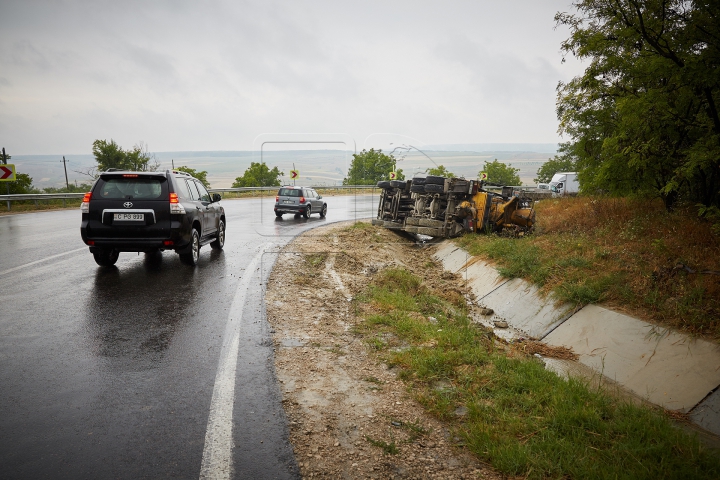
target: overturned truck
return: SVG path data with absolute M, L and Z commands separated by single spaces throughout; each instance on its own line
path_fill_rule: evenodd
M 377 185 L 381 190 L 377 216 L 372 222 L 373 224 L 410 233 L 443 238 L 457 237 L 465 233 L 478 231 L 491 232 L 509 231 L 515 234 L 523 234 L 532 230 L 535 222 L 534 200 L 517 194 L 512 187 L 502 187 L 502 193 L 486 191 L 482 181 L 428 175 L 405 181 L 380 181 Z

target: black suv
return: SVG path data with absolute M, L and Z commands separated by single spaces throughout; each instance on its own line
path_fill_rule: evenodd
M 198 261 L 200 247 L 209 243 L 213 249 L 222 249 L 225 241 L 226 218 L 223 207 L 218 203 L 221 199 L 219 194 L 210 195 L 202 183 L 188 174 L 179 171 L 145 172 L 110 170 L 101 174 L 94 184 L 91 191 L 85 194 L 81 208 L 82 213 L 81 234 L 83 240 L 90 248 L 98 265 L 111 266 L 115 264 L 120 252 L 159 252 L 165 250 L 175 250 L 183 262 L 195 266 Z

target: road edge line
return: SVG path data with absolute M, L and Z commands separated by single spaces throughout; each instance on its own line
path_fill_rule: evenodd
M 250 282 L 254 277 L 267 247 L 266 243 L 255 256 L 245 270 L 241 281 L 237 288 L 229 313 L 210 406 L 199 479 L 203 480 L 210 479 L 227 479 L 231 478 L 233 467 L 232 462 L 233 434 L 232 430 L 235 387 L 235 380 L 239 346 L 239 335 L 242 322 L 242 315 Z

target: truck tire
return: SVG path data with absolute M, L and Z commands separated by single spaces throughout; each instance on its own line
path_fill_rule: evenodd
M 429 183 L 425 185 L 424 186 L 425 192 L 428 193 L 443 193 L 444 189 L 444 185 L 438 184 Z
M 389 181 L 378 181 L 377 183 L 377 187 L 384 189 L 392 188 Z
M 406 186 L 406 182 L 403 181 L 393 180 L 389 182 L 389 183 L 392 188 L 397 188 L 404 189 Z
M 411 192 L 416 193 L 425 193 L 425 189 L 426 185 L 423 185 L 425 184 L 419 185 L 413 184 L 410 189 Z
M 432 175 L 428 175 L 426 178 L 426 182 L 425 183 L 426 185 L 431 184 L 444 185 L 445 181 L 445 177 Z
M 412 184 L 415 185 L 425 185 L 426 183 L 426 178 L 424 177 L 414 177 L 412 180 Z

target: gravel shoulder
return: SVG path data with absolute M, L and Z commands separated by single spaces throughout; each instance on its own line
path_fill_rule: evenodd
M 348 229 L 354 222 L 346 222 L 312 230 L 298 237 L 281 251 L 270 277 L 265 296 L 267 316 L 274 333 L 276 374 L 281 386 L 284 407 L 290 426 L 290 439 L 303 478 L 432 478 L 445 479 L 502 478 L 464 449 L 449 427 L 429 414 L 415 401 L 406 386 L 354 329 L 360 321 L 356 297 L 379 271 L 390 266 L 401 266 L 421 275 L 429 282 L 441 282 L 448 290 L 465 293 L 462 279 L 450 274 L 441 274 L 438 265 L 430 259 L 434 247 L 416 248 L 411 241 L 382 229 Z

